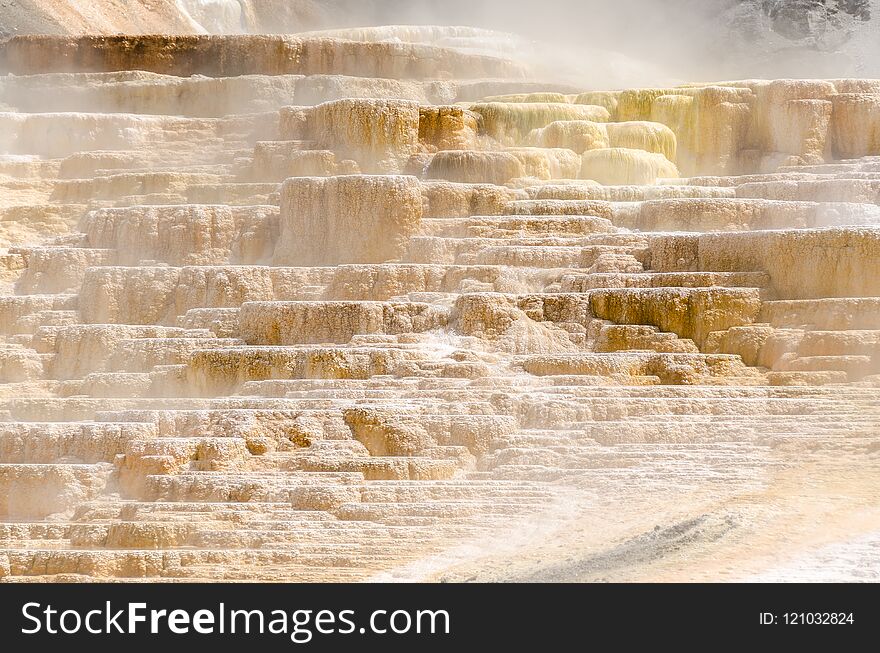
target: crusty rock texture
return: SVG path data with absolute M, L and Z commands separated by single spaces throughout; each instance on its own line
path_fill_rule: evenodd
M 280 235 L 273 260 L 276 264 L 331 265 L 342 263 L 380 263 L 398 258 L 404 254 L 409 238 L 419 231 L 423 210 L 420 186 L 417 178 L 404 176 L 352 175 L 339 177 L 297 177 L 286 180 L 281 188 L 281 216 Z
M 644 580 L 813 579 L 820 558 L 823 579 L 878 579 L 880 517 L 880 83 L 873 79 L 753 80 L 607 91 L 558 87 L 508 59 L 498 34 L 464 27 L 380 27 L 287 36 L 194 34 L 183 23 L 177 36 L 16 37 L 0 43 L 0 576 L 7 580 L 76 581 L 96 579 L 320 581 L 412 579 Z M 306 2 L 295 2 L 281 21 L 321 24 Z M 183 3 L 202 25 L 222 19 L 200 3 Z M 265 16 L 253 12 L 239 19 L 266 32 Z

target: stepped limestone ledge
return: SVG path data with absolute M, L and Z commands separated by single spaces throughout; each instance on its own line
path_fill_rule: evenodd
M 673 87 L 600 90 L 556 84 L 519 58 L 522 40 L 467 27 L 393 26 L 316 31 L 329 22 L 312 2 L 279 3 L 275 23 L 252 2 L 171 4 L 166 35 L 16 36 L 0 43 L 0 559 L 2 581 L 185 580 L 326 581 L 412 580 L 732 580 L 760 577 L 810 579 L 825 550 L 843 551 L 840 563 L 822 569 L 822 580 L 880 580 L 880 553 L 855 543 L 876 541 L 880 519 L 880 81 L 861 79 L 719 81 Z M 259 34 L 207 35 L 232 25 Z

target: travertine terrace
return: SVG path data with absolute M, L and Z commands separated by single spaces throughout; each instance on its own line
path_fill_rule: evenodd
M 811 576 L 810 562 L 831 546 L 843 551 L 823 572 L 833 579 L 878 578 L 880 554 L 880 80 L 748 80 L 605 92 L 541 82 L 526 65 L 489 52 L 503 37 L 471 28 L 388 27 L 281 36 L 15 37 L 0 44 L 0 326 L 0 576 L 5 580 L 359 580 L 384 579 L 709 580 Z

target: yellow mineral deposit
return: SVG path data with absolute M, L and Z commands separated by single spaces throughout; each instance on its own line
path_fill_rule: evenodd
M 764 577 L 810 578 L 809 561 L 828 546 L 841 553 L 822 578 L 877 577 L 880 558 L 880 81 L 855 79 L 719 81 L 604 90 L 542 78 L 521 38 L 483 28 L 412 25 L 365 27 L 332 20 L 330 3 L 233 1 L 134 2 L 126 18 L 54 1 L 35 3 L 34 16 L 63 35 L 21 35 L 0 42 L 0 491 L 0 576 L 15 580 L 157 579 L 350 580 L 386 579 L 577 580 L 719 580 Z

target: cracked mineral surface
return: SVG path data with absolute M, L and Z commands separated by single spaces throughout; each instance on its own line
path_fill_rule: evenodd
M 239 21 L 243 31 L 275 31 L 265 13 L 244 11 L 254 3 L 188 2 L 152 36 L 146 17 L 125 36 L 31 35 L 0 41 L 0 576 L 5 581 L 174 580 L 847 580 L 880 578 L 880 81 L 871 79 L 747 80 L 598 91 L 544 80 L 509 48 L 513 37 L 478 28 L 410 26 L 321 31 L 320 2 L 291 2 L 277 27 L 297 34 L 201 35 L 188 21 Z

